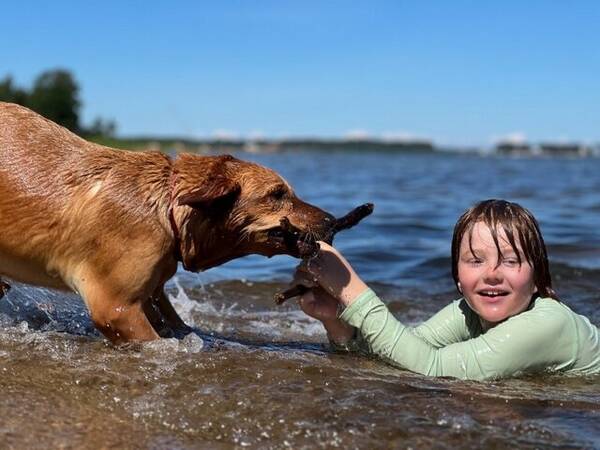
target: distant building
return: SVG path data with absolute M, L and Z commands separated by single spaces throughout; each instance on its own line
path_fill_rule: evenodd
M 501 155 L 520 156 L 528 156 L 532 155 L 532 149 L 530 145 L 526 142 L 502 141 L 497 143 L 495 149 L 496 153 Z
M 263 140 L 257 141 L 256 139 L 251 141 L 246 141 L 243 146 L 243 151 L 250 153 L 273 153 L 277 152 L 281 150 L 279 142 L 271 142 Z
M 582 144 L 576 143 L 541 143 L 539 146 L 539 151 L 541 155 L 548 156 L 568 156 L 579 157 L 590 156 L 592 153 L 591 148 Z

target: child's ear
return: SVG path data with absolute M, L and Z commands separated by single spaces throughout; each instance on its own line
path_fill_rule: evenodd
M 457 282 L 457 288 L 460 293 L 463 294 L 462 289 L 461 283 L 459 282 Z

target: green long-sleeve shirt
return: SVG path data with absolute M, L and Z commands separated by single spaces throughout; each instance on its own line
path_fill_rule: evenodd
M 585 317 L 575 313 L 561 302 L 548 298 L 536 298 L 527 310 L 514 316 L 484 332 L 477 314 L 471 310 L 464 299 L 456 300 L 444 308 L 427 321 L 415 328 L 407 327 L 392 316 L 388 309 L 372 290 L 368 289 L 340 314 L 341 319 L 359 330 L 355 344 L 364 351 L 380 356 L 392 364 L 415 372 L 431 376 L 444 376 L 479 380 L 505 378 L 533 372 L 562 372 L 584 374 L 600 373 L 600 331 Z

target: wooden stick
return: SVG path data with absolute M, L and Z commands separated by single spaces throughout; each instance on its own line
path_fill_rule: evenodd
M 322 240 L 331 244 L 336 233 L 343 230 L 351 228 L 373 212 L 374 206 L 371 202 L 360 206 L 354 209 L 344 216 L 336 220 L 328 236 Z M 302 285 L 296 285 L 282 292 L 275 294 L 275 303 L 279 305 L 283 304 L 286 300 L 303 294 L 310 289 Z M 319 250 L 318 243 L 313 240 L 308 242 L 297 241 L 295 244 L 298 249 L 302 259 L 308 259 L 315 256 Z M 281 220 L 281 227 L 291 235 L 293 228 L 287 218 Z
M 374 209 L 374 205 L 371 203 L 366 203 L 354 209 L 344 216 L 338 219 L 336 219 L 336 223 L 334 225 L 334 234 L 338 232 L 352 227 L 359 223 L 362 219 L 366 217 L 372 213 Z
M 283 304 L 287 299 L 302 295 L 310 289 L 303 285 L 296 285 L 282 292 L 275 294 L 275 304 L 279 305 Z

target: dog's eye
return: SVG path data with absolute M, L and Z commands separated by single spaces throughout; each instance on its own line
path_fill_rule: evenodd
M 282 200 L 285 196 L 287 193 L 286 188 L 285 190 L 284 186 L 273 191 L 270 195 L 272 199 L 277 200 Z

